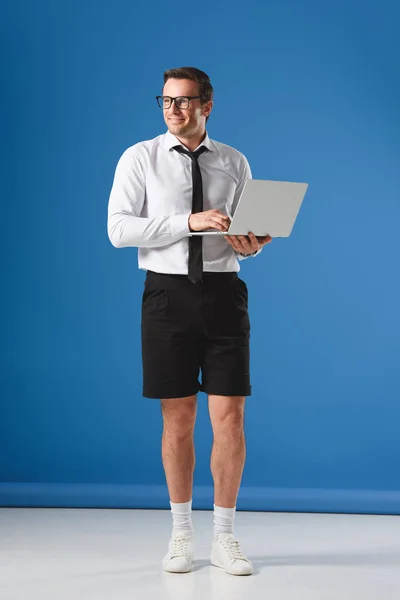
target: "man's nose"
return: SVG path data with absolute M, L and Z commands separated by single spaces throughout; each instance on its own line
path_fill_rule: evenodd
M 173 101 L 170 107 L 170 112 L 175 113 L 180 113 L 180 109 L 177 108 L 175 102 L 176 101 Z

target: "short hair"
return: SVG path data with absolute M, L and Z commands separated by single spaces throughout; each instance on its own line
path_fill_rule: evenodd
M 204 72 L 194 67 L 181 67 L 179 68 L 171 69 L 164 72 L 164 85 L 170 79 L 189 79 L 198 83 L 200 101 L 202 105 L 213 99 L 213 88 L 211 84 L 209 76 Z M 209 116 L 207 116 L 206 121 L 208 120 Z

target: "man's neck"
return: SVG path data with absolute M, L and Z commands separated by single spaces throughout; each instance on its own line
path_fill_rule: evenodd
M 206 132 L 204 131 L 203 133 L 195 136 L 196 137 L 187 138 L 175 136 L 189 151 L 193 152 L 204 140 L 206 136 Z

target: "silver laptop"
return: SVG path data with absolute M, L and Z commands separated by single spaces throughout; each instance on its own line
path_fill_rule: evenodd
M 245 183 L 234 216 L 228 215 L 231 221 L 228 231 L 224 232 L 212 229 L 196 232 L 189 232 L 188 236 L 199 235 L 246 235 L 251 231 L 257 236 L 286 237 L 290 235 L 308 186 L 307 183 L 286 182 L 248 179 Z

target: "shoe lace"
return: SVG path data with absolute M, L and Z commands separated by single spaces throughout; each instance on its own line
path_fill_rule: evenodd
M 241 550 L 239 544 L 238 540 L 230 539 L 232 540 L 225 540 L 224 543 L 225 546 L 229 556 L 232 560 L 246 560 L 246 559 Z
M 189 539 L 184 537 L 176 537 L 171 540 L 171 558 L 180 556 L 189 557 L 189 552 L 188 547 Z

